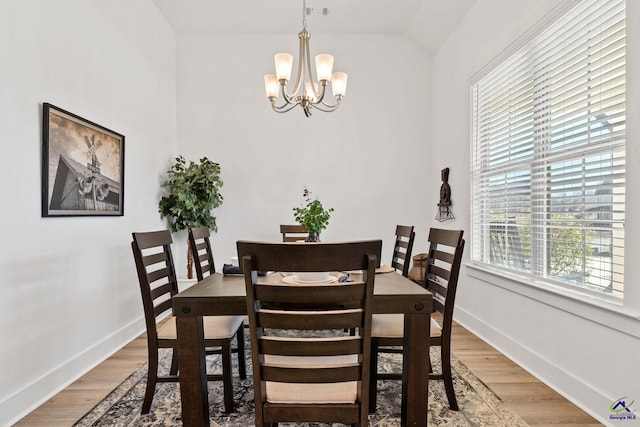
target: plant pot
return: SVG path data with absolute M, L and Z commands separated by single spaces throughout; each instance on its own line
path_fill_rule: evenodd
M 319 233 L 314 231 L 309 231 L 308 237 L 305 240 L 305 242 L 320 242 L 320 240 Z

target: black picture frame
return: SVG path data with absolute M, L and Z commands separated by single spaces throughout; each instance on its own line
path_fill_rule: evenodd
M 43 103 L 42 160 L 42 217 L 84 216 L 124 216 L 124 150 L 125 136 L 49 103 Z

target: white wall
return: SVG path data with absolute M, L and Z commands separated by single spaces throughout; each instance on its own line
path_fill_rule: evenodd
M 590 301 L 578 301 L 473 268 L 470 264 L 463 268 L 458 294 L 456 313 L 457 320 L 504 352 L 517 362 L 604 423 L 609 423 L 609 407 L 613 401 L 625 396 L 640 402 L 640 386 L 635 368 L 640 350 L 640 323 L 638 319 L 640 304 L 640 288 L 637 283 L 638 267 L 633 254 L 638 253 L 638 224 L 627 220 L 626 229 L 625 301 L 623 306 L 606 305 L 601 309 Z M 449 148 L 444 151 L 434 147 L 430 166 L 435 171 L 444 162 L 450 161 L 452 186 L 457 193 L 459 204 L 455 212 L 459 226 L 470 232 L 469 184 L 470 120 L 469 88 L 472 77 L 556 7 L 566 6 L 567 2 L 548 0 L 533 2 L 526 0 L 479 0 L 433 59 L 432 79 L 433 93 L 433 142 L 447 141 Z M 627 188 L 631 189 L 640 182 L 637 140 L 640 132 L 639 94 L 640 38 L 640 3 L 628 1 L 627 70 L 628 79 L 627 114 L 628 137 L 627 166 Z M 635 218 L 640 210 L 637 194 L 627 190 L 627 217 Z M 465 258 L 468 264 L 468 249 Z
M 193 160 L 205 155 L 222 165 L 224 204 L 215 211 L 220 229 L 213 240 L 217 269 L 235 253 L 235 243 L 237 239 L 280 240 L 279 224 L 295 224 L 292 209 L 303 201 L 302 192 L 305 185 L 328 207 L 335 208 L 328 228 L 321 235 L 322 240 L 381 238 L 385 241 L 382 262 L 390 264 L 395 224 L 415 224 L 418 237 L 417 250 L 424 250 L 428 227 L 436 213 L 436 204 L 426 204 L 426 194 L 439 194 L 440 176 L 436 173 L 436 181 L 429 182 L 429 97 L 430 61 L 422 51 L 403 36 L 361 35 L 328 35 L 311 33 L 311 54 L 327 52 L 335 56 L 334 69 L 349 73 L 347 93 L 339 109 L 332 113 L 317 112 L 307 119 L 300 108 L 281 115 L 272 110 L 264 92 L 263 75 L 274 72 L 273 54 L 283 51 L 297 54 L 297 34 L 242 36 L 178 36 L 178 136 L 180 153 Z M 177 249 L 178 273 L 183 272 L 184 252 Z M 176 239 L 184 249 L 185 235 L 181 232 Z
M 143 331 L 141 301 L 130 247 L 131 231 L 164 228 L 157 212 L 159 177 L 176 151 L 176 80 L 174 35 L 151 1 L 116 0 L 96 2 L 80 0 L 0 1 L 0 143 L 2 151 L 0 174 L 3 234 L 0 250 L 0 282 L 3 288 L 0 303 L 0 425 L 10 424 Z M 41 130 L 43 102 L 49 102 L 125 135 L 125 217 L 61 218 L 41 218 L 40 199 L 41 183 Z

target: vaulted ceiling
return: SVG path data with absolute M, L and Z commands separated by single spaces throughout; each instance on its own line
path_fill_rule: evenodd
M 447 38 L 476 0 L 306 0 L 306 7 L 312 11 L 307 18 L 307 27 L 312 34 L 323 33 L 366 33 L 405 34 L 414 40 L 430 53 L 434 53 Z M 177 34 L 232 34 L 297 33 L 302 27 L 303 0 L 153 0 Z

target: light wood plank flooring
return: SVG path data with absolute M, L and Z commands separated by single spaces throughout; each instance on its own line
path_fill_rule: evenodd
M 531 426 L 600 426 L 597 421 L 545 385 L 486 343 L 459 325 L 454 324 L 452 352 L 460 360 Z M 50 427 L 70 426 L 81 417 L 146 360 L 146 339 L 143 335 L 130 343 L 111 357 L 39 407 L 19 422 L 15 426 L 46 426 Z
M 454 322 L 452 342 L 452 353 L 462 362 L 512 409 L 517 413 L 531 426 L 602 426 L 599 422 L 547 386 L 492 347 L 461 326 Z

